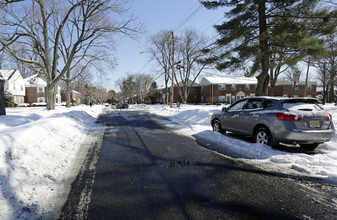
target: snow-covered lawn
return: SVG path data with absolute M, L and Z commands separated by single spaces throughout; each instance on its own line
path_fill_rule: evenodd
M 7 116 L 0 116 L 0 219 L 16 219 L 55 218 L 65 201 L 71 183 L 75 176 L 81 162 L 92 142 L 97 141 L 97 135 L 89 135 L 94 131 L 101 131 L 103 127 L 94 122 L 105 107 L 101 106 L 80 106 L 68 109 L 64 107 L 59 107 L 54 111 L 47 111 L 44 107 L 26 108 L 7 108 Z M 236 160 L 241 160 L 258 166 L 264 169 L 285 173 L 292 173 L 298 175 L 305 175 L 323 178 L 331 182 L 337 183 L 337 135 L 332 141 L 319 145 L 314 154 L 294 153 L 272 149 L 266 146 L 259 145 L 225 135 L 213 132 L 210 125 L 210 118 L 213 112 L 221 110 L 222 106 L 183 105 L 179 108 L 170 108 L 163 105 L 131 105 L 129 110 L 117 110 L 122 111 L 138 110 L 146 111 L 169 118 L 172 122 L 162 121 L 177 132 L 197 139 L 201 138 L 209 142 L 209 148 L 221 152 L 231 152 L 232 155 L 236 155 Z M 337 125 L 337 108 L 332 105 L 326 105 L 325 108 L 332 114 L 335 125 Z

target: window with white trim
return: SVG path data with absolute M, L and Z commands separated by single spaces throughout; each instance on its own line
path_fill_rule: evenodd
M 44 91 L 44 87 L 38 87 L 38 92 L 43 93 Z
M 308 90 L 313 90 L 314 89 L 314 85 L 310 84 L 312 85 L 308 84 L 307 89 Z
M 218 90 L 226 90 L 226 84 L 218 84 Z
M 218 101 L 221 102 L 225 102 L 226 100 L 226 96 L 218 96 Z

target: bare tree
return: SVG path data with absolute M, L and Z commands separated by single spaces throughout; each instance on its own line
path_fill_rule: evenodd
M 335 96 L 335 86 L 337 86 L 337 37 L 335 33 L 334 35 L 330 35 L 326 42 L 326 46 L 327 52 L 325 56 L 320 60 L 316 60 L 315 65 L 318 69 L 318 79 L 321 84 L 323 88 L 323 102 L 331 102 L 335 101 L 336 97 Z
M 112 20 L 113 14 L 120 14 L 124 12 L 119 1 L 115 0 L 71 0 L 67 1 L 57 0 L 48 1 L 38 0 L 34 0 L 30 2 L 22 2 L 8 5 L 7 7 L 2 7 L 2 16 L 1 20 L 6 30 L 0 35 L 0 42 L 3 48 L 17 60 L 24 63 L 37 72 L 45 76 L 47 83 L 47 110 L 55 109 L 55 104 L 57 88 L 57 84 L 61 79 L 74 64 L 78 54 L 83 54 L 83 52 L 92 42 L 107 38 L 113 34 L 120 33 L 126 35 L 132 35 L 137 29 L 130 25 L 134 20 L 132 16 L 125 20 Z M 39 56 L 39 60 L 29 59 L 20 56 L 13 48 L 14 43 L 24 45 Z M 68 50 L 69 54 L 67 58 L 64 62 L 60 62 L 59 58 L 62 36 L 66 39 L 73 42 Z M 71 40 L 69 35 L 63 33 L 70 30 L 65 28 L 68 23 L 72 23 L 74 38 Z
M 316 67 L 318 67 L 318 72 L 317 79 L 320 84 L 321 84 L 322 88 L 322 94 L 323 98 L 322 101 L 324 105 L 327 100 L 327 96 L 329 89 L 329 77 L 330 79 L 328 72 L 327 65 L 326 61 L 322 61 L 324 62 L 317 62 Z
M 5 6 L 11 3 L 14 3 L 23 1 L 25 0 L 2 0 L 1 2 L 0 0 L 0 5 L 3 6 Z
M 153 78 L 149 75 L 145 74 L 130 74 L 126 77 L 123 77 L 118 80 L 117 84 L 121 92 L 120 97 L 122 102 L 123 101 L 127 101 L 130 103 L 143 103 L 145 98 L 148 94 L 150 92 L 152 83 L 154 82 Z
M 148 94 L 150 92 L 152 83 L 154 82 L 153 77 L 147 74 L 137 74 L 136 76 L 135 74 L 136 85 L 137 103 L 144 103 L 145 99 L 144 101 L 145 98 Z
M 206 61 L 206 54 L 202 52 L 207 42 L 206 38 L 201 34 L 194 30 L 190 29 L 185 29 L 182 34 L 175 37 L 175 56 L 176 60 L 175 64 L 177 68 L 174 81 L 177 87 L 179 83 L 179 88 L 182 100 L 185 103 L 190 92 L 189 87 L 193 86 L 196 80 L 199 76 L 201 72 L 209 63 L 200 61 Z M 152 57 L 162 69 L 165 77 L 165 86 L 167 92 L 168 90 L 168 82 L 172 77 L 170 73 L 172 66 L 172 31 L 162 31 L 152 36 L 150 41 L 151 47 L 150 49 Z
M 72 83 L 72 88 L 77 91 L 81 93 L 81 95 L 86 95 L 85 94 L 85 86 L 86 84 L 90 84 L 93 81 L 91 71 L 90 73 L 89 69 L 84 69 L 80 76 Z M 62 83 L 61 81 L 61 86 L 64 88 L 67 86 L 62 84 L 65 84 L 65 82 L 64 80 Z M 76 67 L 75 69 L 75 73 L 77 68 L 81 68 L 80 67 Z M 82 97 L 84 100 L 84 96 Z
M 103 74 L 104 72 L 103 66 L 107 66 L 110 71 L 113 69 L 115 64 L 113 54 L 111 53 L 114 49 L 112 40 L 106 36 L 103 36 L 103 34 L 97 34 L 89 40 L 82 43 L 76 54 L 73 58 L 72 63 L 65 75 L 62 79 L 65 83 L 66 99 L 66 106 L 69 107 L 71 106 L 71 96 L 72 86 L 81 75 L 86 69 L 95 68 L 99 73 Z M 65 63 L 70 59 L 71 55 L 72 49 L 80 37 L 77 26 L 79 25 L 82 15 L 79 13 L 73 13 L 70 19 L 75 22 L 70 22 L 65 25 L 65 30 L 61 36 L 61 42 L 59 47 L 61 56 L 64 63 Z
M 149 50 L 151 54 L 152 59 L 159 65 L 162 71 L 161 74 L 164 74 L 165 89 L 167 94 L 169 92 L 168 87 L 169 80 L 173 77 L 170 76 L 170 72 L 172 65 L 172 36 L 170 31 L 160 31 L 160 32 L 156 34 L 151 36 L 150 41 L 150 46 Z
M 179 74 L 179 80 L 181 84 L 182 88 L 181 94 L 182 102 L 185 103 L 187 102 L 187 99 L 191 90 L 188 88 L 192 87 L 195 82 L 198 78 L 203 69 L 207 66 L 207 62 L 200 62 L 201 60 L 205 60 L 206 56 L 202 51 L 205 46 L 207 42 L 206 38 L 195 30 L 189 29 L 185 29 L 182 35 L 178 38 L 177 47 L 177 59 L 179 63 L 177 67 Z M 178 85 L 178 81 L 176 84 Z

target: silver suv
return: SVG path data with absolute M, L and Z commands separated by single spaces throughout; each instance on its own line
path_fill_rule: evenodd
M 227 131 L 243 135 L 254 137 L 257 143 L 264 144 L 271 146 L 277 145 L 281 142 L 287 144 L 298 144 L 303 148 L 313 150 L 320 144 L 330 140 L 335 134 L 335 129 L 332 120 L 331 114 L 327 113 L 322 107 L 318 105 L 316 99 L 306 98 L 287 98 L 265 97 L 253 97 L 241 99 L 235 102 L 227 108 L 223 108 L 221 112 L 213 114 L 211 120 L 213 131 L 224 133 Z

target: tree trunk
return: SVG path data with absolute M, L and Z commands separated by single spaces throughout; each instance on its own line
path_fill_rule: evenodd
M 335 95 L 334 91 L 335 83 L 336 74 L 335 59 L 332 59 L 331 62 L 330 76 L 330 89 L 329 94 L 330 92 L 329 98 L 330 98 L 329 102 L 334 102 L 335 100 Z
M 275 78 L 276 74 L 274 76 L 274 68 L 272 67 L 270 67 L 270 74 L 269 72 L 270 78 L 270 96 L 274 96 L 275 92 L 275 88 L 276 80 Z
M 4 90 L 5 78 L 4 80 L 0 74 L 0 115 L 6 115 L 5 103 L 5 99 Z
M 331 82 L 330 87 L 328 92 L 329 94 L 328 98 L 329 96 L 329 98 L 328 102 L 331 103 L 335 102 L 334 101 L 334 84 L 332 83 Z
M 265 1 L 261 1 L 257 4 L 259 4 L 259 25 L 260 37 L 259 35 L 260 41 L 260 48 L 262 56 L 261 59 L 261 67 L 262 71 L 260 75 L 257 77 L 258 83 L 257 81 L 256 96 L 261 96 L 266 95 L 266 93 L 268 86 L 268 82 L 269 60 L 268 36 L 267 26 Z
M 53 86 L 48 83 L 47 82 L 46 93 L 47 110 L 55 110 L 56 106 L 55 104 L 56 102 L 56 91 L 57 85 Z
M 270 96 L 274 96 L 275 92 L 275 88 L 276 80 L 271 80 L 270 83 Z
M 71 84 L 70 80 L 67 80 L 66 83 L 66 107 L 69 108 L 70 108 L 72 104 L 71 101 L 72 101 L 71 98 Z

